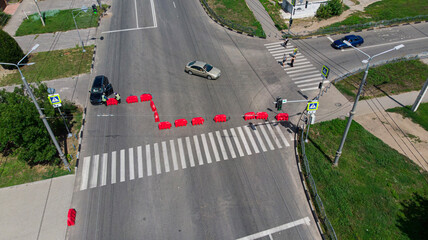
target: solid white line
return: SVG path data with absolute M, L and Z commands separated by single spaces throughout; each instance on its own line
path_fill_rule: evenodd
M 286 139 L 279 126 L 279 124 L 275 126 L 276 129 L 278 133 L 283 141 L 285 145 L 285 146 L 289 147 L 290 145 Z
M 199 165 L 203 165 L 202 153 L 201 152 L 199 142 L 197 136 L 198 135 L 194 135 L 193 137 L 195 145 L 195 147 L 196 151 L 199 164 Z
M 316 70 L 313 70 L 306 72 L 304 76 L 307 76 L 309 74 L 320 73 L 320 71 Z M 293 79 L 294 79 L 295 75 L 302 76 L 302 74 L 300 73 L 296 74 L 288 73 L 289 76 Z
M 155 27 L 157 27 L 156 13 L 154 4 L 153 0 L 150 0 L 152 9 L 153 21 Z
M 273 138 L 278 148 L 282 148 L 282 146 L 279 141 L 272 128 L 270 123 L 269 122 L 265 122 L 267 127 Z
M 82 179 L 81 186 L 80 190 L 84 190 L 87 189 L 88 184 L 89 172 L 90 161 L 91 157 L 85 157 L 84 160 L 82 172 Z
M 141 178 L 143 177 L 143 166 L 142 159 L 143 161 L 142 152 L 142 146 L 138 146 L 137 149 L 137 158 L 138 164 L 137 162 L 138 166 L 138 177 Z
M 247 135 L 249 138 L 255 152 L 255 153 L 259 153 L 260 152 L 258 148 L 256 143 L 255 142 L 250 130 L 250 128 L 251 127 L 247 126 L 242 127 L 244 128 L 247 134 Z
M 302 69 L 291 71 L 287 71 L 287 74 L 293 74 L 298 72 L 302 72 L 314 69 L 317 69 L 314 67 L 307 67 L 309 68 Z M 305 73 L 300 73 L 303 74 L 307 74 Z
M 152 174 L 151 156 L 150 151 L 150 145 L 146 145 L 146 154 L 147 176 L 151 176 Z
M 192 167 L 196 166 L 195 165 L 194 158 L 193 159 L 193 154 L 191 146 L 190 138 L 188 137 L 186 137 L 186 143 L 188 151 L 189 159 L 191 168 Z
M 136 18 L 137 28 L 139 28 L 138 20 L 137 5 L 136 0 L 134 0 L 135 4 L 135 8 Z
M 236 155 L 234 150 L 230 139 L 227 131 L 224 128 L 223 132 L 225 136 L 226 142 L 228 146 L 231 153 L 232 158 L 236 158 Z
M 272 151 L 273 150 L 275 149 L 271 141 L 268 136 L 266 131 L 263 125 L 261 125 L 259 126 L 265 138 L 267 143 Z
M 257 138 L 256 138 L 260 144 L 262 148 L 262 149 L 265 153 L 267 150 L 267 149 L 264 144 L 262 139 L 258 131 L 259 130 L 254 130 L 254 134 L 255 133 Z
M 99 161 L 99 155 L 95 155 L 94 158 L 93 166 L 92 171 L 91 177 L 89 183 L 89 188 L 93 188 L 97 186 L 98 173 Z
M 219 131 L 216 131 L 216 136 L 219 143 L 222 155 L 224 160 L 228 160 L 228 158 L 227 153 L 222 140 L 221 135 Z
M 266 46 L 277 44 L 281 44 L 283 42 L 275 42 L 273 43 L 269 43 L 263 45 Z
M 180 157 L 182 168 L 183 169 L 187 168 L 185 160 L 184 150 L 183 148 L 182 139 L 180 138 L 178 138 L 178 145 L 179 149 Z
M 214 137 L 212 132 L 209 132 L 208 134 L 210 139 L 211 145 L 212 146 L 216 161 L 216 162 L 220 161 L 220 159 L 216 144 L 215 143 Z
M 173 2 L 174 8 L 176 8 L 175 2 Z
M 134 180 L 135 178 L 134 161 L 134 159 L 133 148 L 129 148 L 129 168 L 130 180 Z
M 102 32 L 103 33 L 109 33 L 124 32 L 129 31 L 142 30 L 146 29 L 157 28 L 157 26 L 151 26 L 147 27 L 135 28 L 124 29 L 118 30 L 114 30 Z
M 164 141 L 163 140 L 162 145 L 163 155 L 165 168 L 165 172 L 169 172 L 170 170 L 168 155 L 167 151 L 166 142 Z
M 249 146 L 244 134 L 241 127 L 237 127 L 237 129 L 240 135 L 242 140 L 247 153 L 247 155 L 251 155 L 252 153 Z
M 297 84 L 309 82 L 313 82 L 315 81 L 319 83 L 323 78 L 319 77 L 317 78 L 310 79 L 306 80 L 296 81 L 293 83 Z
M 111 184 L 115 184 L 116 182 L 116 151 L 113 151 L 112 154 L 112 161 L 111 176 Z
M 242 157 L 244 156 L 244 154 L 240 144 L 239 140 L 235 131 L 234 128 L 231 128 L 230 130 L 232 134 L 231 135 L 233 138 L 238 150 L 238 152 L 241 158 Z
M 367 46 L 363 47 L 359 47 L 359 49 L 364 49 L 376 47 L 381 46 L 389 45 L 393 45 L 402 44 L 402 43 L 416 41 L 428 39 L 428 37 L 423 37 L 421 38 L 411 39 L 399 41 L 394 42 L 390 42 L 381 44 Z M 352 49 L 346 49 L 348 50 L 344 50 L 347 51 L 355 51 Z
M 175 145 L 173 140 L 170 140 L 171 152 L 172 159 L 173 163 L 173 168 L 175 170 L 173 171 L 178 170 L 178 165 L 176 153 L 175 149 Z
M 277 232 L 285 230 L 290 228 L 295 227 L 299 225 L 305 224 L 309 226 L 310 225 L 310 221 L 309 217 L 305 217 L 305 218 L 300 219 L 280 226 L 263 231 L 247 236 L 237 239 L 238 240 L 249 240 L 258 239 L 272 234 Z
M 121 150 L 120 151 L 120 182 L 124 182 L 125 180 L 125 150 L 123 149 Z
M 300 91 L 307 91 L 318 90 L 318 87 L 312 87 L 314 88 L 310 88 L 300 89 Z
M 206 157 L 207 157 L 207 163 L 212 163 L 212 160 L 209 152 L 208 145 L 206 139 L 205 134 L 201 134 L 202 141 Z
M 108 154 L 106 153 L 103 154 L 102 163 L 101 162 L 102 166 L 102 171 L 101 178 L 101 182 L 100 186 L 102 186 L 106 185 L 107 173 L 107 162 Z
M 156 170 L 156 174 L 160 174 L 161 173 L 161 169 L 159 149 L 158 143 L 155 143 L 154 146 L 155 162 Z
M 334 41 L 331 37 L 327 37 L 327 40 L 328 38 L 331 42 L 335 42 Z

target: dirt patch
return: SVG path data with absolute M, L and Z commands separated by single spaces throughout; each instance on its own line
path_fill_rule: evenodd
M 9 74 L 17 72 L 17 70 L 10 70 L 4 69 L 4 68 L 0 66 L 0 80 L 5 76 Z

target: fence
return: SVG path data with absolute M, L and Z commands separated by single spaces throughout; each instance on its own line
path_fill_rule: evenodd
M 317 212 L 318 218 L 322 224 L 323 228 L 326 230 L 327 236 L 330 239 L 338 240 L 337 239 L 334 229 L 331 224 L 327 217 L 322 200 L 318 194 L 315 182 L 311 174 L 310 169 L 309 163 L 307 157 L 305 153 L 305 134 L 306 130 L 305 129 L 308 125 L 309 120 L 306 116 L 306 123 L 308 124 L 303 124 L 302 126 L 300 139 L 301 149 L 301 155 L 300 160 L 303 162 L 304 168 L 305 179 L 308 184 L 311 197 L 314 204 Z M 302 114 L 299 120 L 299 124 L 304 121 L 301 119 L 307 114 Z

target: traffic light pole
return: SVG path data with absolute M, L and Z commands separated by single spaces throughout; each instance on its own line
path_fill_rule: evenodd
M 73 18 L 74 22 L 78 35 L 79 38 L 82 46 L 82 52 L 85 52 L 86 51 L 84 47 L 84 44 L 81 38 L 78 27 L 76 22 L 75 17 L 80 14 L 80 12 L 75 16 L 74 15 L 74 11 L 81 11 L 80 9 L 78 10 L 73 10 L 72 13 Z

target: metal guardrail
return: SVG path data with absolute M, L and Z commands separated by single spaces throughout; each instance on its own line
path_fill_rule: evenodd
M 212 17 L 218 21 L 222 24 L 231 28 L 239 32 L 244 32 L 250 35 L 255 36 L 256 36 L 256 30 L 252 29 L 253 28 L 243 26 L 239 24 L 235 23 L 220 16 L 216 14 L 214 10 L 212 8 L 211 9 L 206 1 L 207 0 L 200 0 L 201 2 Z

